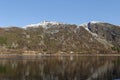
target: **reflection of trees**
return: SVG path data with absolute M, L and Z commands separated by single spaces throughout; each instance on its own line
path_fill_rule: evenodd
M 15 61 L 11 60 L 1 61 L 0 64 L 0 79 L 2 80 L 8 78 L 8 80 L 10 79 L 15 80 L 32 80 L 30 79 L 39 80 L 93 80 L 94 77 L 94 80 L 110 80 L 114 78 L 120 77 L 120 68 L 119 70 L 120 65 L 120 61 L 119 57 L 74 57 L 74 59 L 72 60 L 70 60 L 70 57 L 62 57 L 62 59 L 59 57 L 43 57 L 38 60 L 23 60 L 21 61 L 17 60 Z

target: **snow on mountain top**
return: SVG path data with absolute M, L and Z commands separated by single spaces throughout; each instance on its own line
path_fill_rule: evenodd
M 49 24 L 54 25 L 64 24 L 63 23 L 57 22 L 53 21 L 55 22 L 49 21 L 43 21 L 43 22 L 35 24 L 26 25 L 25 27 L 36 27 L 41 26 L 45 27 Z
M 35 27 L 40 25 L 42 24 L 38 23 L 36 24 L 32 24 L 24 26 L 27 27 L 33 27 L 34 26 Z
M 90 23 L 99 23 L 99 21 L 90 21 Z
M 85 23 L 80 25 L 81 27 L 83 27 L 84 29 L 87 30 L 90 34 L 92 34 L 92 36 L 97 37 L 97 34 L 94 33 L 90 31 L 88 27 L 90 26 L 88 25 L 89 23 Z M 98 23 L 98 22 L 92 21 L 92 23 Z M 90 22 L 91 23 L 91 22 Z
M 87 26 L 88 23 L 82 23 L 84 24 L 80 24 L 79 26 Z
M 91 21 L 88 23 L 102 23 L 99 21 Z M 87 21 L 86 23 L 81 24 L 78 26 L 87 26 L 88 25 Z
M 45 21 L 41 22 L 41 25 L 45 25 L 49 24 L 56 25 L 62 24 L 64 23 L 57 22 L 53 21 L 55 22 L 50 21 L 52 22 L 48 21 Z
M 94 23 L 92 24 L 99 23 L 105 23 L 107 22 L 99 21 L 91 21 L 88 23 Z
M 23 28 L 32 27 L 36 27 L 41 26 L 45 28 L 48 28 L 49 23 L 50 25 L 54 25 L 65 24 L 65 23 L 58 22 L 54 21 L 44 21 L 36 24 L 32 24 L 24 26 Z M 98 23 L 102 23 L 104 22 L 96 21 L 90 21 L 89 23 L 93 24 Z M 88 23 L 89 22 L 78 25 L 78 27 L 81 26 L 87 27 Z
M 93 24 L 98 23 L 103 23 L 99 21 L 90 21 L 88 24 L 88 22 L 78 25 L 79 26 L 77 27 L 82 26 L 85 28 L 87 28 L 89 23 Z

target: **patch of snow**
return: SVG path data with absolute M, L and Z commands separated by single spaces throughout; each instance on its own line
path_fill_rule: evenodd
M 97 37 L 97 34 L 92 32 L 88 29 L 88 23 L 85 23 L 80 25 L 81 26 L 84 28 L 86 29 L 84 30 L 86 30 L 95 37 Z
M 36 27 L 42 24 L 38 23 L 36 24 L 25 25 L 27 26 L 25 27 L 34 27 L 32 26 Z
M 90 31 L 88 28 L 88 23 L 83 23 L 85 24 L 80 24 L 80 26 L 81 26 L 87 30 L 89 33 Z
M 98 21 L 90 21 L 90 23 L 101 23 Z
M 54 22 L 44 21 L 39 24 L 41 25 L 45 25 L 49 24 L 56 25 L 63 24 L 59 22 Z
M 95 33 L 91 32 L 88 28 L 88 24 L 82 24 L 82 27 L 90 33 L 95 39 L 101 43 L 107 48 L 109 46 L 114 46 L 112 45 L 104 39 L 102 39 Z M 93 21 L 89 23 L 101 23 L 97 21 L 98 22 L 95 21 Z
M 87 23 L 83 23 L 83 24 L 78 25 L 80 26 L 87 26 L 89 24 Z
M 32 27 L 36 27 L 41 26 L 45 28 L 49 28 L 47 26 L 48 24 L 55 25 L 63 24 L 64 23 L 57 22 L 53 21 L 55 22 L 50 21 L 52 22 L 48 21 L 44 21 L 40 23 L 27 25 L 24 27 L 22 28 Z
M 88 26 L 85 26 L 87 27 L 83 27 L 91 34 L 92 34 L 92 36 L 96 37 L 99 36 L 95 33 L 91 32 L 88 28 Z

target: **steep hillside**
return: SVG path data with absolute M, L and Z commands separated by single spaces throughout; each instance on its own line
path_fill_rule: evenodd
M 38 51 L 35 53 L 47 53 L 51 54 L 58 53 L 56 54 L 67 53 L 88 53 L 92 54 L 101 53 L 99 54 L 107 53 L 105 54 L 112 53 L 116 53 L 120 52 L 120 27 L 111 24 L 99 22 L 90 22 L 86 24 L 80 25 L 81 26 L 71 24 L 67 24 L 55 22 L 45 22 L 47 21 L 37 24 L 33 24 L 25 26 L 25 28 L 10 27 L 8 28 L 0 28 L 0 49 L 1 53 L 23 53 L 26 51 Z
M 118 26 L 107 23 L 101 23 L 103 22 L 99 23 L 88 23 L 88 27 L 91 32 L 96 33 L 99 37 L 100 35 L 100 38 L 106 39 L 106 40 L 116 46 L 120 47 L 120 27 Z

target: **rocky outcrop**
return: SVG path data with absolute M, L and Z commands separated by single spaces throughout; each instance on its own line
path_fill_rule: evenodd
M 101 38 L 105 39 L 109 42 L 116 46 L 120 47 L 120 26 L 113 25 L 108 23 L 98 22 L 100 23 L 90 23 L 92 22 L 88 23 L 88 27 L 90 31 L 96 34 Z

